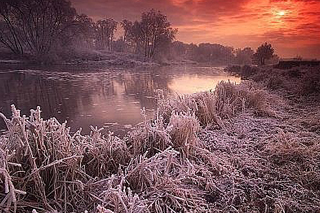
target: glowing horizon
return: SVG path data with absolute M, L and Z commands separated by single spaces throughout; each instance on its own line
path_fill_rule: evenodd
M 273 45 L 278 55 L 282 57 L 294 57 L 298 55 L 307 58 L 320 58 L 320 0 L 231 0 L 227 1 L 219 0 L 165 0 L 161 1 L 155 0 L 94 0 L 89 4 L 84 0 L 71 0 L 78 12 L 86 14 L 96 20 L 100 18 L 110 17 L 118 21 L 125 19 L 134 20 L 139 19 L 142 12 L 150 10 L 152 8 L 159 10 L 166 15 L 174 28 L 178 28 L 177 40 L 187 43 L 216 43 L 237 48 L 251 47 L 255 50 L 262 42 L 268 42 Z

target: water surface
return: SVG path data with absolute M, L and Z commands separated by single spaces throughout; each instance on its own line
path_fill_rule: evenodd
M 0 111 L 7 116 L 11 115 L 10 108 L 10 104 L 15 104 L 22 114 L 29 115 L 29 110 L 41 105 L 42 115 L 45 119 L 54 116 L 61 122 L 67 121 L 73 132 L 82 127 L 84 133 L 89 133 L 91 125 L 105 128 L 105 131 L 111 131 L 121 135 L 143 120 L 140 109 L 145 108 L 148 117 L 151 118 L 156 107 L 155 90 L 162 89 L 167 95 L 180 95 L 209 90 L 214 89 L 217 83 L 222 80 L 240 83 L 240 79 L 223 72 L 223 68 L 219 67 L 181 67 L 170 67 L 154 68 L 139 70 L 116 69 L 112 70 L 102 69 L 86 69 L 74 67 L 70 68 L 38 69 L 26 70 L 8 69 L 0 71 Z M 0 121 L 0 129 L 5 129 L 3 121 Z

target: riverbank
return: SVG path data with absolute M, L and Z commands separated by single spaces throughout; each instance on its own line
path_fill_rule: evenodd
M 160 64 L 146 59 L 135 54 L 127 53 L 92 50 L 82 50 L 84 51 L 77 50 L 79 51 L 65 52 L 59 55 L 55 54 L 41 58 L 35 58 L 31 56 L 17 57 L 12 56 L 12 54 L 1 54 L 0 66 L 19 64 L 28 65 L 56 65 L 54 66 L 63 65 L 70 65 L 93 66 L 116 67 L 128 68 L 137 67 L 141 67 L 160 66 Z
M 19 212 L 35 211 L 82 212 L 86 210 L 93 212 L 217 212 L 316 212 L 320 210 L 320 167 L 320 140 L 319 129 L 320 103 L 317 82 L 312 80 L 315 84 L 308 84 L 305 80 L 317 78 L 316 71 L 305 70 L 291 71 L 280 71 L 269 68 L 243 72 L 241 67 L 241 75 L 247 79 L 238 85 L 226 82 L 219 83 L 214 92 L 198 93 L 181 97 L 177 99 L 164 99 L 162 91 L 158 91 L 158 108 L 155 118 L 150 122 L 146 121 L 122 139 L 111 135 L 101 135 L 99 128 L 92 128 L 92 134 L 83 137 L 80 132 L 70 135 L 67 127 L 53 118 L 45 121 L 41 118 L 40 109 L 32 111 L 29 118 L 21 117 L 18 111 L 13 107 L 13 118 L 9 120 L 5 118 L 9 131 L 0 137 L 2 185 L 0 197 L 2 207 Z
M 146 58 L 137 54 L 124 52 L 118 52 L 103 50 L 83 50 L 78 50 L 67 51 L 57 54 L 52 53 L 52 54 L 38 58 L 27 54 L 24 56 L 16 56 L 9 52 L 0 51 L 0 67 L 16 65 L 29 66 L 53 65 L 56 66 L 90 66 L 97 67 L 120 68 L 150 67 L 168 66 L 171 65 L 193 65 L 198 64 L 193 61 L 187 60 L 149 59 Z

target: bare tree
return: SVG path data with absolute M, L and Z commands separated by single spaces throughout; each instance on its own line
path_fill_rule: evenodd
M 21 30 L 18 28 L 16 23 L 18 22 L 17 17 L 14 16 L 14 8 L 9 5 L 10 1 L 8 0 L 0 0 L 0 42 L 2 43 L 11 50 L 14 54 L 19 55 L 23 54 L 24 50 L 22 41 Z
M 59 36 L 69 27 L 73 25 L 76 15 L 76 10 L 71 7 L 71 2 L 64 0 L 0 0 L 0 12 L 3 29 L 0 33 L 0 41 L 9 48 L 16 54 L 23 54 L 27 50 L 38 57 L 48 53 Z

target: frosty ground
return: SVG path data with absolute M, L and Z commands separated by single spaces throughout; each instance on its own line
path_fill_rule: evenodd
M 90 135 L 82 136 L 80 131 L 71 136 L 65 124 L 61 124 L 54 118 L 45 121 L 41 118 L 40 109 L 32 110 L 29 117 L 21 116 L 19 111 L 12 107 L 13 114 L 11 119 L 4 118 L 9 130 L 0 137 L 0 169 L 1 179 L 0 204 L 3 211 L 30 212 L 113 212 L 315 212 L 320 211 L 320 135 L 319 68 L 295 68 L 288 70 L 279 70 L 268 67 L 258 68 L 245 66 L 228 68 L 228 70 L 243 77 L 243 81 L 239 86 L 228 82 L 221 82 L 214 92 L 204 92 L 172 99 L 164 99 L 162 91 L 158 91 L 158 109 L 153 121 L 146 121 L 122 139 L 111 135 L 101 135 L 98 128 L 93 128 Z

